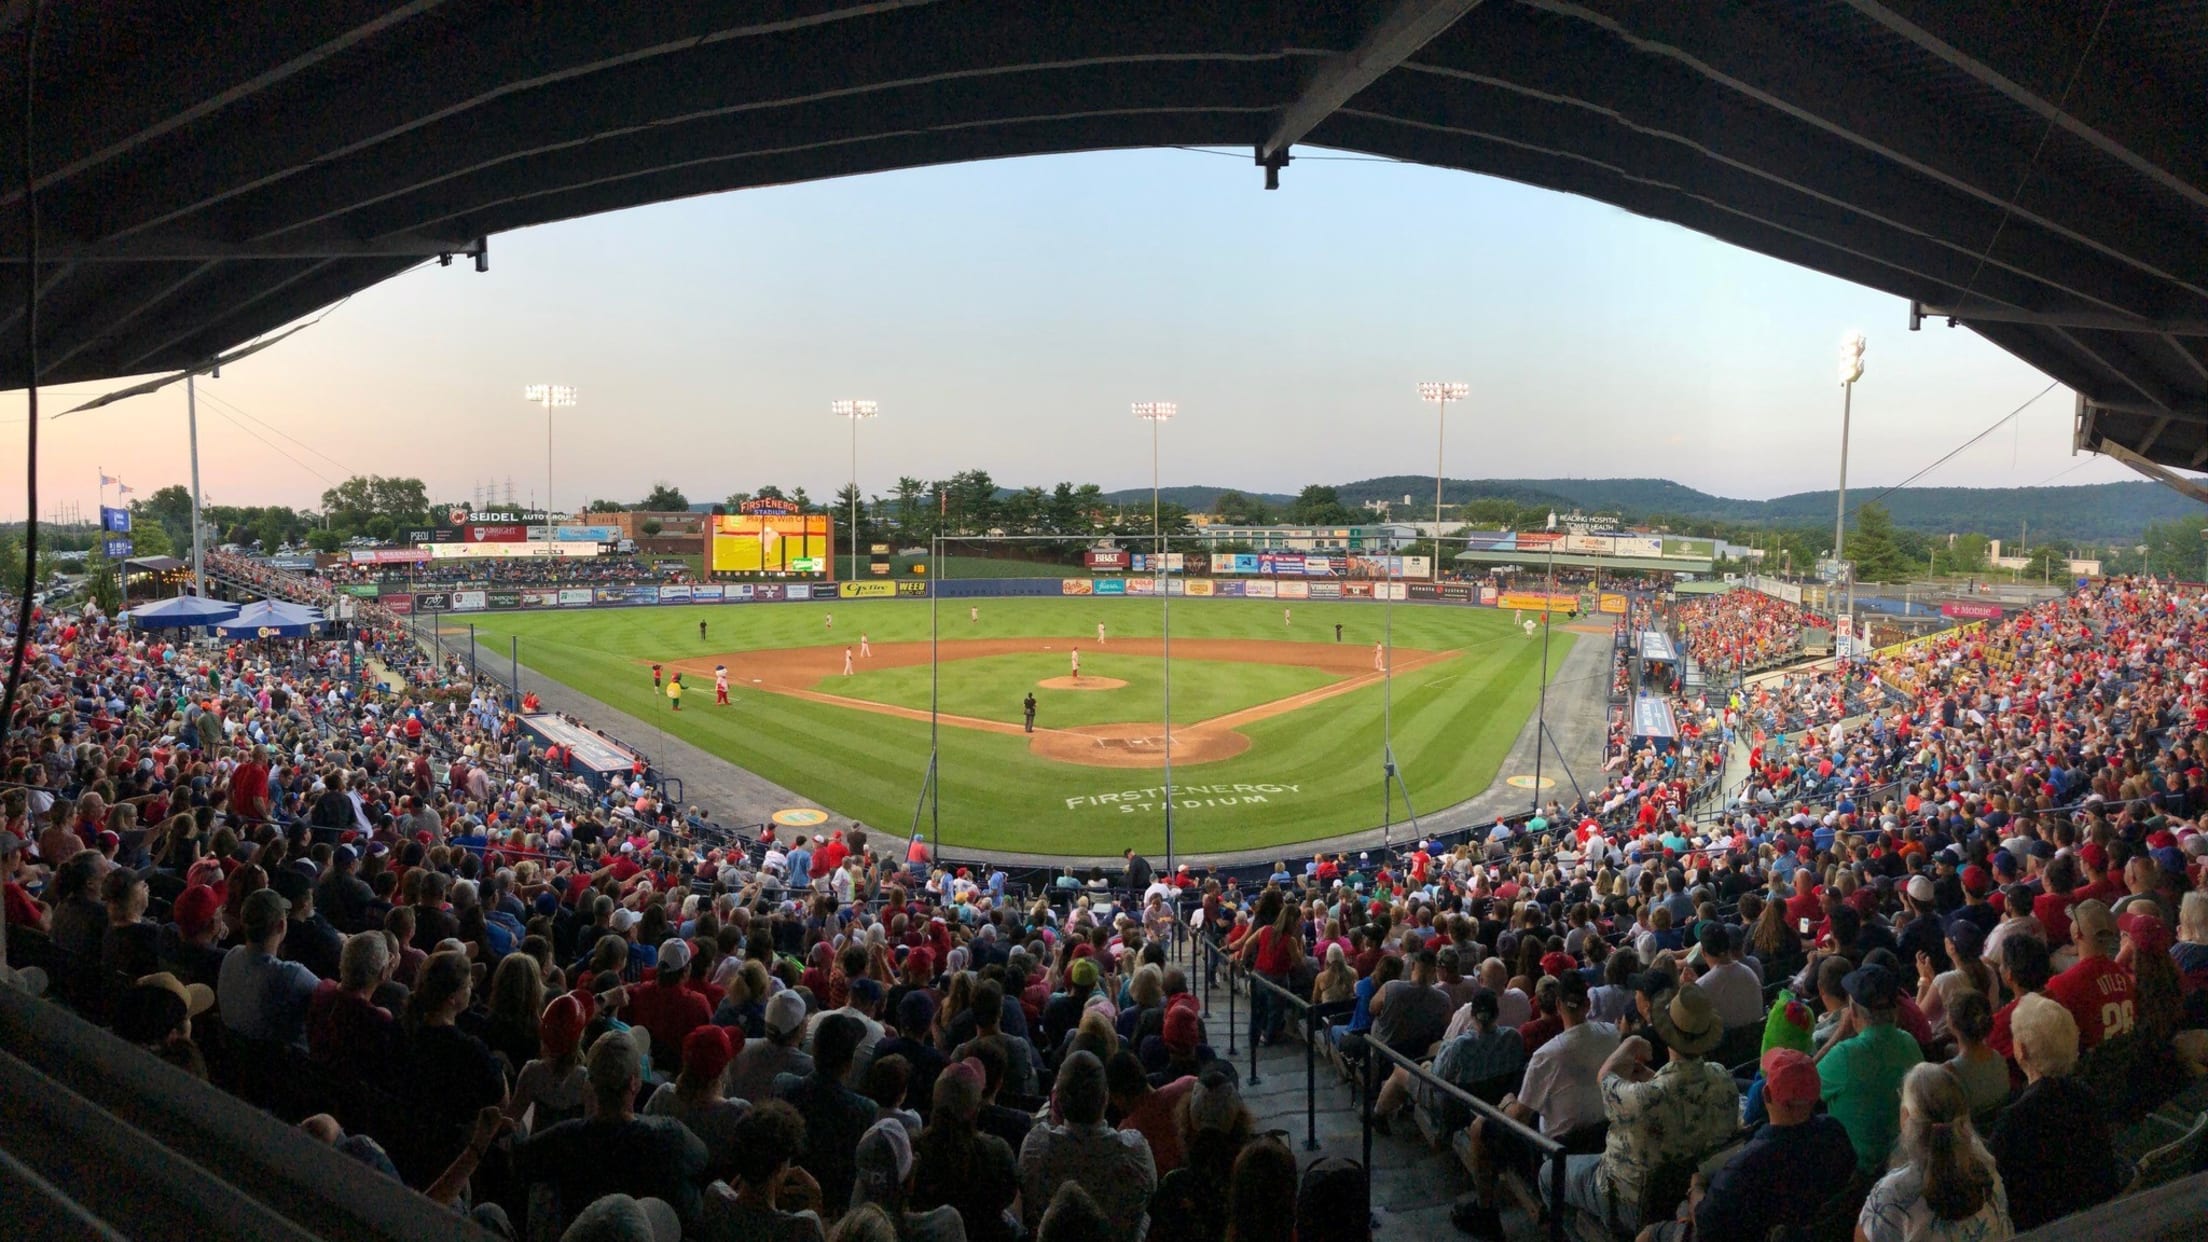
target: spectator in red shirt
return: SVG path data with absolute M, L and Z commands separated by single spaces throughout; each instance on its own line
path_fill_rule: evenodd
M 269 771 L 266 746 L 255 745 L 247 757 L 232 773 L 229 786 L 229 810 L 233 816 L 255 821 L 269 819 L 271 808 L 269 802 Z
M 2130 1032 L 2136 1017 L 2133 976 L 2114 960 L 2119 944 L 2114 918 L 2106 905 L 2096 900 L 2079 902 L 2071 911 L 2073 929 L 2080 957 L 2077 964 L 2048 980 L 2045 993 L 2068 1008 L 2078 1027 L 2080 1049 L 2089 1050 L 2106 1038 Z
M 2017 1000 L 2028 994 L 2043 993 L 2051 977 L 2049 952 L 2044 942 L 2026 937 L 2016 937 L 2006 947 L 2000 962 L 2003 984 L 2013 999 L 1994 1013 L 1993 1028 L 1985 1042 L 2012 1062 L 2012 1081 L 2021 1081 L 2021 1074 L 2014 1067 L 2016 1053 L 2010 1024 Z
M 655 1055 L 661 1050 L 678 1050 L 691 1031 L 711 1021 L 712 1007 L 701 994 L 683 986 L 692 955 L 689 943 L 672 937 L 659 946 L 655 979 L 629 988 L 628 1021 L 649 1030 Z
M 2070 908 L 2078 898 L 2074 891 L 2079 883 L 2078 861 L 2066 853 L 2057 857 L 2048 865 L 2042 877 L 2044 892 L 2033 901 L 2033 913 L 2045 931 L 2050 948 L 2059 949 L 2072 941 Z

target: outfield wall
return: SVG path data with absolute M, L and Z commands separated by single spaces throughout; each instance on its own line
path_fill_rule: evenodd
M 1508 591 L 1475 582 L 1429 582 L 1253 580 L 1218 578 L 1072 577 L 820 583 L 796 582 L 517 588 L 461 588 L 380 595 L 376 601 L 395 614 L 504 612 L 671 605 L 777 603 L 940 596 L 944 599 L 1146 597 L 1268 599 L 1285 603 L 1388 600 L 1534 611 L 1624 612 L 1626 596 L 1613 592 L 1579 594 Z

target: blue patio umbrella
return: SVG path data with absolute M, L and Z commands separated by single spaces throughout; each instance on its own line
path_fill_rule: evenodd
M 309 636 L 324 619 L 320 609 L 279 601 L 266 599 L 243 605 L 234 617 L 217 624 L 218 633 L 225 638 L 292 638 Z
M 123 614 L 137 626 L 144 629 L 191 628 L 215 624 L 229 619 L 238 613 L 237 605 L 193 595 L 180 595 L 131 609 Z

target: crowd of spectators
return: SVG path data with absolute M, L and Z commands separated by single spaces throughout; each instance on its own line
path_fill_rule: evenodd
M 1170 941 L 1187 924 L 1260 977 L 1344 1009 L 1340 1053 L 1384 1043 L 1566 1146 L 1566 1202 L 1625 1237 L 1764 1238 L 1772 1226 L 1841 1217 L 1869 1239 L 2002 1237 L 2115 1195 L 2112 1129 L 2198 1072 L 2208 1040 L 2208 833 L 2208 600 L 2147 580 L 2083 590 L 1907 661 L 1915 690 L 1843 738 L 1813 733 L 1766 792 L 1817 777 L 1823 802 L 1753 796 L 1707 823 L 1688 815 L 1684 795 L 1727 732 L 1730 706 L 1692 701 L 1679 747 L 1631 752 L 1597 792 L 1457 846 L 1354 861 L 1326 853 L 1253 886 L 1130 865 L 1123 887 L 1027 902 L 992 876 L 852 834 L 725 840 L 636 783 L 577 805 L 531 775 L 511 716 L 489 697 L 430 703 L 371 674 L 364 637 L 272 662 L 250 646 L 180 647 L 93 619 L 41 617 L 23 694 L 0 745 L 8 922 L 49 947 L 55 991 L 134 1045 L 282 1113 L 396 1180 L 511 1237 L 875 1238 L 1330 1239 L 1368 1236 L 1362 1170 L 1331 1160 L 1305 1167 L 1257 1128 Z M 1443 1115 L 1437 1126 L 1473 1179 L 1458 1225 L 1497 1237 L 1506 1200 L 1538 1215 L 1548 1198 L 1531 1147 L 1500 1125 Z M 1405 1073 L 1373 1100 L 1382 1127 L 1447 1113 Z M 1252 1038 L 1290 1038 L 1280 1005 L 1252 1003 Z
M 1686 640 L 1688 653 L 1702 668 L 1713 674 L 1744 674 L 1795 659 L 1803 630 L 1822 622 L 1802 607 L 1758 591 L 1743 589 L 1685 599 L 1674 608 L 1679 630 Z

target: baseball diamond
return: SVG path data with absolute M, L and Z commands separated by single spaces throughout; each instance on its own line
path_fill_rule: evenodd
M 869 823 L 910 823 L 927 766 L 931 718 L 939 727 L 940 828 L 945 846 L 1080 855 L 1162 847 L 1163 788 L 1130 791 L 1094 780 L 1108 771 L 1162 773 L 1166 765 L 1165 650 L 1156 601 L 1076 596 L 946 603 L 941 636 L 931 645 L 927 600 L 847 600 L 809 603 L 477 615 L 473 622 L 494 646 L 516 635 L 523 665 L 638 716 L 838 812 Z M 1392 609 L 1393 694 L 1372 660 L 1390 611 L 1375 603 L 1308 602 L 1290 629 L 1271 602 L 1201 599 L 1175 604 L 1171 642 L 1173 800 L 1181 849 L 1255 848 L 1357 831 L 1375 819 L 1383 716 L 1392 716 L 1397 764 L 1418 806 L 1439 810 L 1486 790 L 1534 704 L 1542 655 L 1498 609 L 1402 607 Z M 729 669 L 733 704 L 674 712 L 652 691 L 650 665 L 708 684 L 717 665 Z M 869 635 L 869 654 L 844 674 L 844 652 L 859 631 Z M 1552 670 L 1575 636 L 1558 629 Z M 1037 700 L 1035 730 L 1026 732 L 1022 703 Z M 1098 623 L 1108 623 L 1110 644 L 1093 646 Z M 1068 672 L 1074 648 L 1081 648 L 1079 683 Z M 698 620 L 710 620 L 710 641 L 699 641 Z

